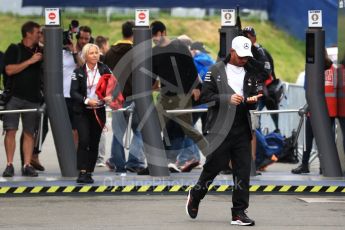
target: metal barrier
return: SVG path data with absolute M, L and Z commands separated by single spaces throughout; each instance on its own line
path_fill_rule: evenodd
M 255 115 L 259 115 L 280 114 L 279 119 L 279 127 L 281 131 L 282 135 L 290 136 L 293 130 L 296 130 L 297 126 L 298 133 L 303 132 L 304 135 L 298 135 L 297 138 L 298 146 L 305 150 L 305 134 L 304 130 L 305 124 L 305 117 L 301 120 L 298 115 L 299 109 L 295 109 L 306 105 L 305 94 L 303 86 L 289 83 L 287 83 L 286 92 L 286 99 L 281 102 L 280 106 L 281 110 L 271 110 L 255 111 Z M 131 124 L 133 107 L 131 111 L 129 107 L 114 111 L 107 109 L 108 112 L 125 112 L 123 111 L 130 112 L 130 115 L 126 133 L 125 136 L 125 148 L 129 149 L 130 142 L 131 136 Z M 188 113 L 203 112 L 207 112 L 207 108 L 202 108 L 198 109 L 192 109 L 170 110 L 165 110 L 169 114 L 179 114 Z M 261 116 L 261 126 L 273 130 L 274 125 L 271 120 L 270 116 Z M 310 162 L 314 160 L 318 154 L 312 154 L 310 158 Z M 302 152 L 298 151 L 299 157 L 301 157 Z M 315 148 L 311 152 L 316 153 Z
M 125 149 L 129 149 L 130 140 L 131 134 L 132 117 L 132 113 L 134 109 L 134 107 L 128 106 L 128 107 L 116 110 L 116 111 L 110 110 L 112 109 L 107 109 L 107 112 L 129 112 L 130 114 L 127 129 L 125 136 Z M 254 113 L 255 115 L 272 114 L 285 114 L 294 113 L 298 114 L 300 110 L 301 109 L 283 109 L 281 110 L 273 110 L 255 111 Z M 190 109 L 168 110 L 165 111 L 169 114 L 176 114 L 191 113 L 206 112 L 209 110 L 206 108 L 200 108 L 196 109 Z M 293 127 L 299 127 L 301 126 L 299 133 L 303 130 L 301 129 L 302 127 L 304 131 L 304 125 L 303 126 L 299 124 L 294 123 L 293 125 L 286 125 L 286 123 L 290 123 L 284 119 L 285 125 L 283 125 L 283 127 L 285 126 L 290 128 Z M 304 134 L 302 139 L 303 143 L 302 145 L 304 146 L 305 140 Z M 295 117 L 294 119 L 289 119 L 295 121 L 296 121 Z M 305 122 L 302 122 L 302 124 L 305 124 Z M 287 130 L 284 127 L 283 130 Z M 268 124 L 267 120 L 265 123 Z M 305 121 L 305 118 L 302 120 Z
M 167 110 L 165 111 L 169 114 L 176 114 L 191 113 L 206 112 L 209 110 L 206 108 L 201 108 L 199 109 L 188 109 L 172 110 Z
M 295 139 L 294 141 L 294 145 L 297 145 L 300 132 L 301 132 L 303 125 L 303 130 L 305 130 L 306 118 L 306 106 L 303 107 L 297 110 L 296 109 L 278 110 L 257 111 L 252 110 L 251 113 L 252 114 L 257 118 L 259 116 L 263 114 L 279 114 L 292 113 L 296 113 L 300 116 L 300 120 L 297 129 L 296 134 L 297 134 Z M 304 131 L 303 133 L 303 150 L 307 149 L 306 148 L 306 136 Z
M 45 107 L 45 104 L 41 106 L 41 107 L 33 109 L 29 109 L 15 110 L 0 110 L 0 114 L 6 114 L 23 113 L 41 113 L 40 121 L 38 131 L 38 136 L 39 144 L 38 149 L 41 150 L 42 145 L 42 141 L 43 123 L 44 116 L 46 105 Z
M 129 149 L 130 142 L 131 136 L 131 130 L 133 114 L 134 109 L 134 105 L 132 103 L 130 106 L 116 110 L 112 110 L 109 108 L 106 109 L 107 112 L 128 112 L 129 114 L 129 118 L 127 128 L 125 135 L 125 142 L 124 147 L 127 149 Z M 190 109 L 172 110 L 167 110 L 165 111 L 169 114 L 175 114 L 192 113 L 203 112 L 207 112 L 208 110 L 207 108 L 204 108 L 200 109 Z
M 106 109 L 106 112 L 129 112 L 129 118 L 126 132 L 125 133 L 125 142 L 124 146 L 127 150 L 129 149 L 131 134 L 132 118 L 133 120 L 134 105 L 131 104 L 130 106 L 116 110 L 113 110 L 109 108 Z

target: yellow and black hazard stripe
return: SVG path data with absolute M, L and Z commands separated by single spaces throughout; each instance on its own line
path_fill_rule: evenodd
M 86 186 L 38 186 L 28 187 L 24 186 L 12 187 L 0 187 L 0 196 L 11 195 L 58 195 L 81 194 L 125 194 L 132 193 L 141 194 L 150 193 L 154 194 L 163 193 L 175 194 L 180 193 L 184 194 L 193 187 L 189 185 L 148 185 L 136 186 L 132 185 L 122 186 L 107 186 L 103 185 L 99 186 L 90 186 L 84 185 Z M 301 185 L 297 186 L 289 185 L 250 185 L 250 193 L 291 193 L 340 193 L 345 194 L 345 186 L 307 186 Z M 229 185 L 211 185 L 209 188 L 209 192 L 219 193 L 232 192 L 233 186 Z

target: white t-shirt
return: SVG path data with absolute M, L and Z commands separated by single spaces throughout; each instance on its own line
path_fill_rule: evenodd
M 65 98 L 70 98 L 71 79 L 73 72 L 77 67 L 77 65 L 75 64 L 73 56 L 71 52 L 66 50 L 63 50 L 63 93 Z
M 239 67 L 228 63 L 226 66 L 227 81 L 229 86 L 235 91 L 235 93 L 240 95 L 243 96 L 243 83 L 245 75 L 245 72 L 244 67 Z
M 101 77 L 99 72 L 98 69 L 98 65 L 95 66 L 93 70 L 90 69 L 86 63 L 87 81 L 87 98 L 92 99 L 94 99 L 98 100 L 98 97 L 95 92 L 96 90 L 97 85 L 100 78 Z

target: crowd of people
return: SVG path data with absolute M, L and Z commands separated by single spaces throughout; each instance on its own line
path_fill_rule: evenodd
M 260 127 L 250 115 L 250 110 L 263 109 L 278 109 L 279 102 L 267 92 L 272 82 L 276 80 L 273 59 L 269 52 L 257 42 L 257 35 L 253 27 L 246 27 L 233 39 L 229 54 L 224 60 L 214 61 L 202 42 L 194 41 L 184 34 L 175 39 L 169 38 L 167 26 L 160 21 L 153 21 L 150 26 L 154 46 L 152 50 L 152 92 L 156 91 L 158 95 L 155 105 L 158 113 L 164 147 L 170 172 L 189 172 L 200 164 L 200 154 L 204 155 L 206 160 L 196 185 L 189 191 L 186 207 L 187 214 L 193 219 L 197 217 L 200 202 L 205 196 L 214 178 L 221 172 L 229 172 L 233 174 L 234 182 L 232 216 L 231 225 L 254 225 L 255 221 L 249 218 L 245 211 L 249 205 L 249 181 L 252 161 L 256 156 L 256 141 L 255 130 Z M 76 33 L 76 41 L 70 36 L 65 37 L 62 53 L 63 61 L 63 92 L 71 126 L 73 139 L 77 155 L 77 163 L 76 167 L 79 172 L 76 182 L 80 184 L 94 184 L 92 176 L 96 166 L 105 167 L 116 173 L 130 172 L 145 175 L 150 174 L 145 156 L 139 116 L 134 100 L 132 66 L 135 57 L 132 56 L 134 22 L 127 21 L 122 24 L 122 39 L 109 46 L 109 38 L 102 35 L 92 38 L 92 30 L 89 26 L 71 27 L 71 33 Z M 17 44 L 11 44 L 3 55 L 4 87 L 12 93 L 5 110 L 31 109 L 44 106 L 43 87 L 43 55 L 44 38 L 41 25 L 29 20 L 21 28 L 22 40 Z M 39 126 L 37 113 L 3 114 L 4 143 L 7 161 L 2 177 L 13 177 L 15 173 L 13 162 L 16 145 L 16 136 L 20 119 L 23 127 L 20 141 L 22 176 L 37 177 L 37 172 L 46 170 L 39 160 L 40 149 L 36 147 Z M 313 136 L 308 116 L 307 123 L 307 149 L 304 153 L 302 164 L 291 172 L 295 174 L 309 173 L 308 166 Z M 107 122 L 106 109 L 107 105 L 113 109 L 111 118 L 112 134 L 110 158 L 106 159 L 106 137 L 103 131 Z M 130 121 L 133 137 L 130 143 L 128 158 L 125 153 L 124 137 Z M 169 114 L 165 110 L 190 109 L 192 108 L 207 108 L 208 112 Z M 48 117 L 46 113 L 43 124 L 43 140 L 48 131 Z M 272 117 L 275 127 L 274 132 L 279 133 L 278 117 L 275 113 Z M 196 123 L 200 118 L 202 127 L 200 132 L 196 127 Z M 327 58 L 328 64 L 324 69 L 329 69 L 332 64 Z M 116 111 L 120 107 L 128 108 L 123 112 Z
M 155 21 L 150 25 L 154 46 L 152 52 L 152 91 L 159 91 L 156 104 L 168 166 L 171 172 L 188 172 L 200 164 L 200 152 L 206 157 L 206 163 L 197 184 L 190 192 L 186 206 L 188 214 L 192 219 L 196 217 L 199 203 L 206 193 L 209 185 L 219 172 L 231 166 L 235 180 L 241 180 L 240 189 L 235 190 L 233 197 L 232 224 L 241 225 L 254 225 L 254 221 L 248 218 L 245 213 L 249 200 L 249 182 L 251 155 L 250 141 L 252 137 L 249 109 L 255 109 L 261 94 L 257 91 L 259 79 L 258 74 L 263 72 L 265 64 L 259 61 L 250 66 L 246 63 L 253 58 L 250 40 L 243 36 L 236 37 L 232 42 L 232 48 L 229 55 L 226 59 L 215 64 L 202 43 L 192 41 L 186 34 L 179 39 L 168 38 L 168 30 L 163 22 Z M 71 33 L 77 32 L 75 43 L 69 35 L 64 37 L 62 54 L 63 60 L 63 90 L 77 156 L 78 184 L 94 184 L 92 175 L 96 166 L 106 166 L 115 173 L 133 172 L 142 175 L 150 174 L 144 154 L 143 140 L 139 127 L 139 121 L 132 88 L 133 80 L 131 70 L 131 65 L 134 59 L 130 52 L 133 47 L 133 22 L 127 21 L 122 26 L 122 39 L 109 47 L 109 39 L 103 36 L 92 37 L 92 30 L 89 26 L 71 27 Z M 44 105 L 43 89 L 43 53 L 44 39 L 41 26 L 37 22 L 29 21 L 22 25 L 22 40 L 17 44 L 10 44 L 4 55 L 4 85 L 12 94 L 6 105 L 6 110 L 29 109 Z M 34 148 L 37 137 L 39 116 L 35 113 L 15 113 L 3 115 L 4 138 L 7 163 L 2 177 L 13 177 L 15 173 L 13 161 L 16 144 L 16 135 L 20 118 L 23 126 L 20 147 L 22 151 L 22 176 L 38 177 L 37 171 L 45 170 L 38 157 L 39 149 Z M 129 155 L 126 159 L 123 143 L 123 139 L 129 119 L 129 113 L 113 110 L 112 115 L 112 127 L 113 134 L 110 159 L 106 160 L 104 152 L 106 140 L 102 133 L 106 123 L 106 107 L 115 101 L 130 110 L 133 114 L 132 126 L 133 136 L 129 151 Z M 208 115 L 201 113 L 192 114 L 188 113 L 169 115 L 165 110 L 186 109 L 197 107 L 208 108 Z M 203 127 L 201 132 L 195 128 L 195 124 L 201 118 Z M 46 115 L 44 133 L 48 132 L 48 120 Z
M 92 37 L 92 31 L 89 26 L 71 27 L 71 32 L 76 33 L 75 42 L 71 37 L 67 37 L 62 50 L 63 62 L 63 92 L 71 124 L 73 137 L 77 152 L 82 148 L 90 149 L 90 143 L 83 147 L 81 132 L 77 130 L 81 120 L 78 116 L 81 112 L 81 105 L 75 102 L 83 98 L 84 108 L 103 108 L 107 103 L 100 105 L 94 104 L 99 100 L 95 92 L 98 81 L 104 73 L 98 67 L 104 64 L 110 70 L 105 72 L 114 75 L 121 87 L 124 100 L 123 107 L 130 107 L 133 112 L 132 124 L 133 138 L 130 145 L 128 158 L 126 159 L 123 143 L 123 139 L 128 122 L 129 112 L 112 112 L 112 126 L 113 134 L 110 158 L 106 159 L 105 155 L 106 137 L 102 131 L 100 137 L 92 138 L 97 140 L 97 145 L 91 146 L 98 149 L 91 155 L 97 155 L 95 165 L 102 167 L 106 166 L 117 173 L 123 173 L 128 171 L 140 174 L 148 174 L 141 133 L 138 129 L 139 120 L 132 94 L 132 81 L 131 69 L 132 57 L 128 55 L 133 46 L 133 32 L 134 24 L 131 20 L 122 24 L 122 39 L 109 46 L 109 38 L 102 36 Z M 167 115 L 164 111 L 168 109 L 207 108 L 207 103 L 201 103 L 200 99 L 202 86 L 209 68 L 215 64 L 202 42 L 194 41 L 184 34 L 176 39 L 171 39 L 167 36 L 168 30 L 162 21 L 156 21 L 151 24 L 153 47 L 152 70 L 155 77 L 152 84 L 152 90 L 159 90 L 159 95 L 156 107 L 159 112 L 164 144 L 171 172 L 188 172 L 200 164 L 200 153 L 207 155 L 206 148 L 209 144 L 205 137 L 207 133 L 207 113 L 190 113 L 174 115 Z M 11 99 L 6 105 L 6 109 L 20 109 L 37 107 L 44 104 L 42 93 L 42 63 L 44 40 L 41 26 L 35 22 L 29 21 L 22 26 L 22 41 L 17 44 L 11 44 L 4 54 L 4 80 L 5 88 L 11 88 Z M 22 114 L 23 130 L 20 146 L 23 166 L 21 175 L 32 176 L 38 176 L 36 170 L 42 171 L 46 170 L 38 158 L 39 151 L 34 145 L 38 130 L 37 117 L 33 114 Z M 258 73 L 257 80 L 263 83 L 274 74 L 272 58 L 266 50 L 256 42 L 256 33 L 252 27 L 247 27 L 242 30 L 243 35 L 251 40 L 251 51 L 254 57 L 248 60 L 248 65 L 257 69 Z M 14 176 L 13 157 L 15 149 L 15 135 L 18 128 L 19 114 L 4 115 L 5 145 L 7 164 L 2 176 L 9 177 Z M 76 89 L 72 88 L 78 68 L 82 74 L 86 73 L 86 87 L 78 90 L 88 90 L 76 96 Z M 93 48 L 97 49 L 94 55 L 97 60 L 96 67 L 90 68 L 87 57 L 89 50 L 83 51 L 84 47 L 89 44 L 94 44 Z M 101 115 L 89 116 L 95 118 L 100 128 L 106 123 L 105 118 L 100 120 Z M 194 127 L 199 118 L 202 124 L 201 133 Z M 44 133 L 48 132 L 48 120 L 46 115 Z M 263 98 L 258 101 L 261 109 L 264 105 L 265 93 Z M 32 86 L 31 90 L 24 86 Z M 17 99 L 22 101 L 15 103 Z M 276 125 L 278 119 L 274 119 Z M 94 170 L 89 168 L 90 173 Z
M 121 63 L 122 68 L 117 68 L 118 64 L 133 47 L 133 34 L 134 22 L 128 21 L 122 24 L 122 34 L 123 38 L 109 47 L 109 39 L 103 36 L 92 37 L 92 31 L 89 26 L 71 27 L 71 33 L 76 33 L 76 41 L 70 36 L 64 36 L 64 41 L 62 53 L 63 61 L 63 92 L 72 129 L 73 138 L 77 153 L 77 167 L 80 172 L 77 182 L 92 183 L 92 173 L 96 165 L 105 166 L 118 173 L 130 171 L 140 174 L 148 174 L 144 153 L 142 136 L 138 127 L 139 121 L 132 94 L 131 57 Z M 44 44 L 43 27 L 31 20 L 22 25 L 22 40 L 17 44 L 11 44 L 3 55 L 4 73 L 3 82 L 6 89 L 10 90 L 11 96 L 6 105 L 7 110 L 34 108 L 44 105 L 43 88 L 43 48 Z M 186 46 L 183 42 L 178 40 L 170 41 L 166 35 L 165 25 L 157 21 L 151 25 L 153 32 L 153 41 L 156 45 L 154 51 L 160 49 L 171 54 L 175 47 L 184 51 L 176 56 L 177 65 L 186 67 L 180 73 L 189 72 L 188 77 L 181 76 L 183 90 L 166 90 L 165 81 L 173 84 L 177 83 L 174 74 L 175 67 L 171 63 L 169 55 L 163 54 L 156 54 L 153 59 L 153 70 L 159 78 L 154 81 L 152 85 L 153 90 L 161 89 L 160 98 L 157 108 L 165 109 L 178 107 L 181 91 L 184 96 L 182 108 L 186 108 L 192 105 L 192 96 L 196 102 L 200 95 L 201 82 L 194 61 L 198 68 L 201 78 L 205 76 L 208 66 L 215 64 L 200 42 L 192 43 L 189 37 L 190 46 Z M 22 163 L 22 176 L 36 177 L 39 171 L 45 170 L 39 159 L 39 149 L 35 146 L 38 129 L 38 116 L 34 113 L 8 114 L 3 116 L 3 126 L 5 134 L 5 148 L 7 159 L 7 163 L 2 175 L 6 177 L 13 177 L 15 173 L 13 162 L 13 158 L 16 146 L 15 139 L 20 117 L 22 119 L 23 129 L 20 144 Z M 200 160 L 198 144 L 202 148 L 206 145 L 203 135 L 193 128 L 198 117 L 194 117 L 194 123 L 191 115 L 182 115 L 177 118 L 191 125 L 192 129 L 181 125 L 166 117 L 161 125 L 164 133 L 178 133 L 175 137 L 171 137 L 165 144 L 169 159 L 174 152 L 178 154 L 170 158 L 175 171 L 189 171 L 199 164 Z M 102 131 L 106 123 L 105 106 L 110 103 L 112 97 L 107 97 L 100 100 L 96 93 L 96 86 L 104 74 L 110 74 L 118 80 L 124 100 L 123 107 L 131 107 L 133 112 L 132 129 L 134 135 L 130 145 L 129 156 L 126 161 L 123 140 L 130 113 L 113 111 L 112 116 L 113 135 L 110 158 L 106 160 L 105 155 L 106 141 Z M 48 131 L 48 115 L 44 115 L 44 137 Z M 199 62 L 201 54 L 208 59 L 208 63 Z M 190 152 L 182 152 L 183 146 L 189 146 Z M 183 140 L 185 133 L 195 139 Z M 189 90 L 196 85 L 190 96 Z M 168 71 L 159 65 L 168 66 Z M 174 99 L 174 103 L 171 107 L 170 99 Z

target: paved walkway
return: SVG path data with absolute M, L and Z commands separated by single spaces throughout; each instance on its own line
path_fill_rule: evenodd
M 135 229 L 146 230 L 170 230 L 183 229 L 208 230 L 239 229 L 243 227 L 230 226 L 230 217 L 231 197 L 226 195 L 208 195 L 201 204 L 199 214 L 195 221 L 186 216 L 184 207 L 186 196 L 166 196 L 93 196 L 71 197 L 48 197 L 4 198 L 0 199 L 0 229 L 7 229 L 94 229 L 116 229 L 131 230 Z M 312 196 L 313 200 L 307 202 L 301 199 L 306 197 L 302 195 L 283 196 L 279 195 L 252 195 L 248 215 L 256 220 L 256 225 L 250 229 L 275 230 L 343 230 L 345 223 L 345 197 Z

